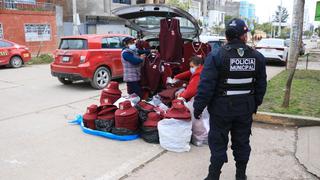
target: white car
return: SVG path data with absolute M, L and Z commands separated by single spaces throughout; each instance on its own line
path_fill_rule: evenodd
M 288 55 L 288 46 L 286 46 L 285 40 L 281 39 L 263 39 L 255 46 L 256 50 L 260 52 L 265 57 L 268 62 L 280 62 L 284 65 L 286 64 Z

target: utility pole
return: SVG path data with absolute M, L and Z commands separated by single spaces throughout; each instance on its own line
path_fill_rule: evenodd
M 72 0 L 73 18 L 73 35 L 78 35 L 78 28 L 77 23 L 78 25 L 77 18 L 77 9 L 76 0 Z
M 279 27 L 278 32 L 278 36 L 280 37 L 281 36 L 281 32 L 282 20 L 282 0 L 279 1 L 281 1 L 280 4 L 279 20 L 279 25 L 278 29 Z
M 297 64 L 299 55 L 299 51 L 302 40 L 303 29 L 304 13 L 305 0 L 294 0 L 294 6 L 292 22 L 291 28 L 290 41 L 290 45 L 288 62 L 287 66 L 289 70 L 289 76 L 286 84 L 285 95 L 283 102 L 282 107 L 288 108 L 289 106 L 291 90 L 291 87 Z

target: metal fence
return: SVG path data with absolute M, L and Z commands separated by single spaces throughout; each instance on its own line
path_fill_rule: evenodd
M 12 0 L 0 0 L 0 11 L 1 9 L 16 10 L 20 10 L 37 11 L 55 11 L 55 4 L 51 3 L 44 3 L 40 2 L 32 3 L 25 3 L 19 2 Z

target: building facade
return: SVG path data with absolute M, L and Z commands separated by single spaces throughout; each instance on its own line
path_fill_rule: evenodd
M 225 6 L 225 10 L 226 16 L 237 17 L 241 16 L 240 15 L 240 2 L 237 1 L 227 0 Z
M 240 18 L 241 18 L 245 19 L 249 21 L 256 21 L 256 15 L 255 10 L 256 12 L 255 8 L 256 9 L 254 4 L 248 2 L 250 1 L 247 0 L 244 0 L 240 1 L 240 8 L 239 12 Z
M 207 21 L 208 28 L 217 27 L 217 26 L 223 28 L 224 28 L 225 25 L 224 24 L 226 12 L 225 11 L 225 5 L 227 1 L 228 0 L 211 0 L 207 2 L 208 8 L 208 16 Z
M 20 44 L 25 45 L 30 48 L 31 54 L 37 54 L 38 52 L 45 53 L 51 53 L 55 48 L 56 50 L 58 40 L 57 33 L 56 6 L 64 2 L 60 1 L 30 0 L 29 0 L 0 0 L 0 39 L 5 39 Z
M 78 23 L 78 34 L 108 34 L 112 33 L 129 34 L 129 29 L 124 26 L 125 22 L 121 19 L 116 17 L 112 14 L 112 10 L 119 7 L 133 5 L 131 4 L 136 4 L 136 0 L 76 0 L 77 14 L 79 22 Z M 66 1 L 63 10 L 64 11 L 63 22 L 64 35 L 73 35 L 73 13 L 72 8 L 73 6 L 72 1 Z

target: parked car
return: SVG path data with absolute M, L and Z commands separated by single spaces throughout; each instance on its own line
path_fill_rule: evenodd
M 31 59 L 31 54 L 26 46 L 20 45 L 16 43 L 6 40 L 0 40 L 0 66 L 7 65 L 8 65 L 14 68 L 20 68 L 20 67 Z
M 267 61 L 272 62 L 279 62 L 283 64 L 284 65 L 286 64 L 288 56 L 288 48 L 285 43 L 285 40 L 281 39 L 261 39 L 263 40 L 259 41 L 255 48 L 256 48 L 256 50 L 263 54 L 267 60 Z
M 306 44 L 302 41 L 302 42 L 300 46 L 300 55 L 304 55 L 305 53 L 306 47 L 305 49 Z M 286 45 L 289 49 L 290 45 L 290 39 L 286 39 L 285 42 L 285 47 Z
M 318 38 L 316 35 L 314 35 L 312 36 L 310 41 L 313 42 L 317 42 Z
M 305 48 L 306 44 L 302 41 L 300 48 L 300 55 L 304 55 L 306 50 L 306 46 Z
M 75 81 L 84 80 L 90 82 L 92 87 L 98 89 L 102 89 L 107 86 L 109 81 L 114 78 L 118 78 L 123 76 L 123 69 L 121 61 L 121 52 L 123 47 L 122 40 L 130 35 L 116 34 L 109 34 L 105 35 L 88 35 L 70 36 L 62 37 L 59 47 L 54 53 L 55 59 L 51 66 L 51 72 L 52 76 L 57 77 L 60 82 L 64 84 L 71 84 Z

